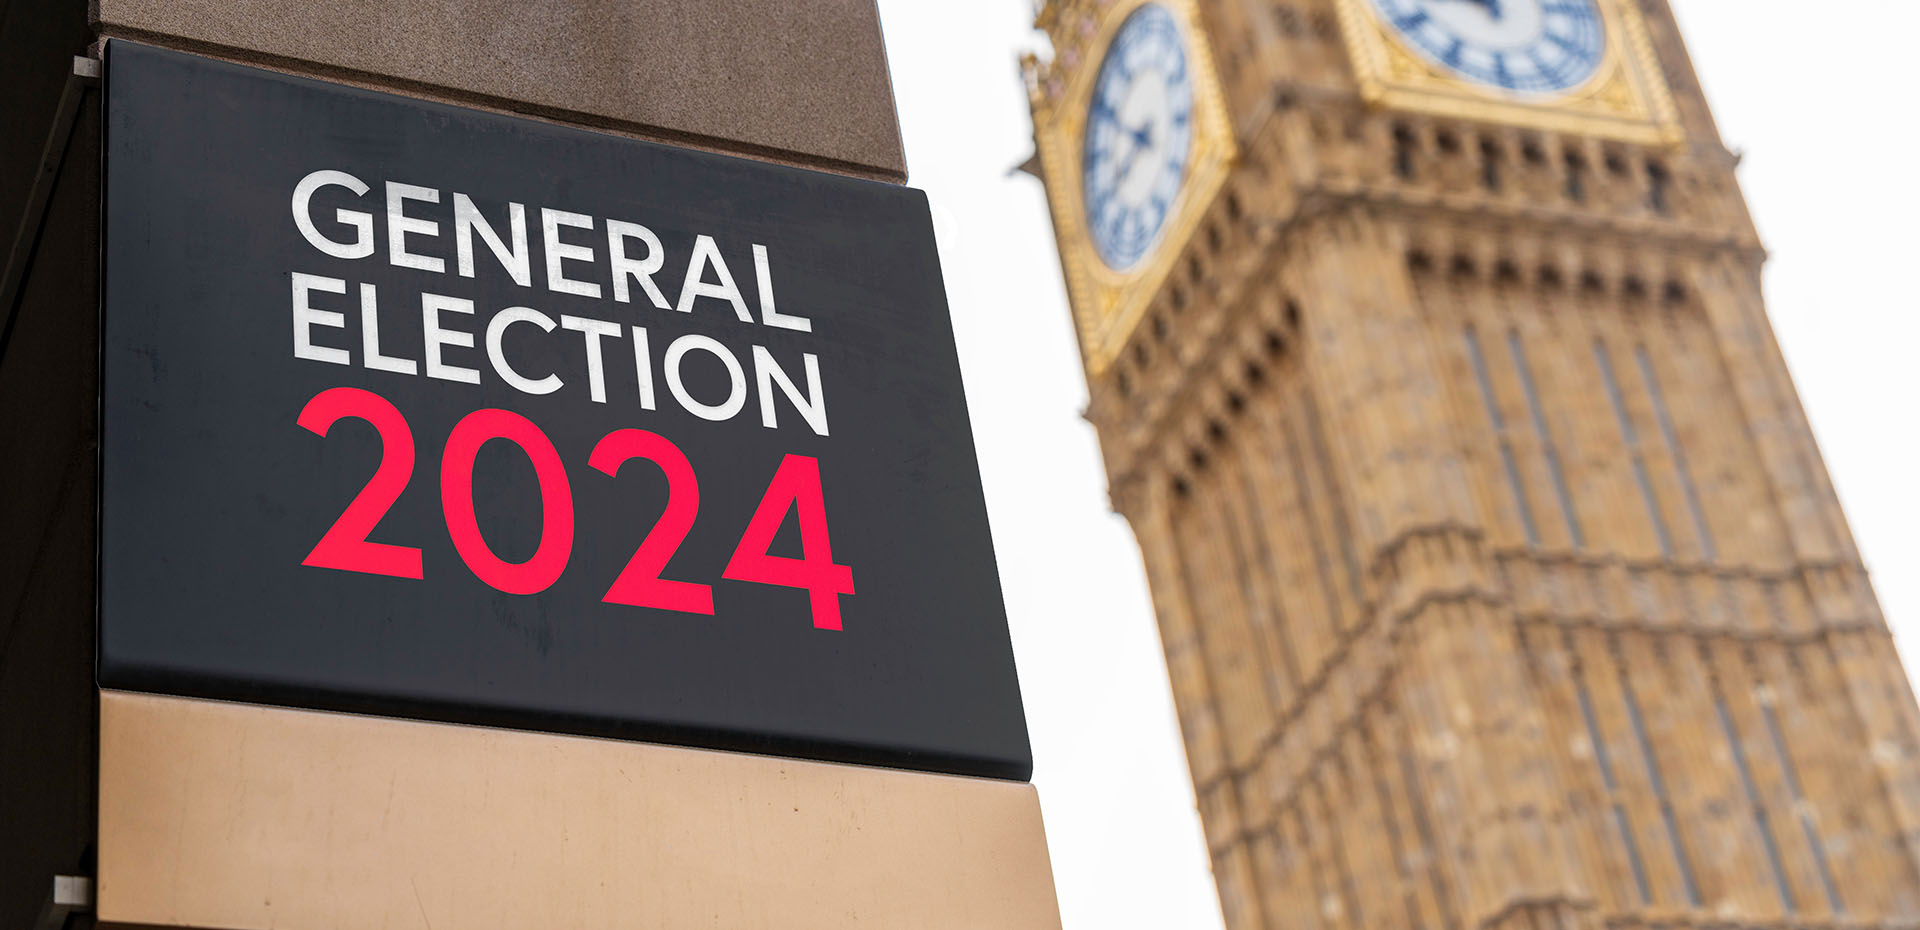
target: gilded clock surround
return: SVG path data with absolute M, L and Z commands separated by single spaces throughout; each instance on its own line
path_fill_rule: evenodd
M 1681 138 L 1674 103 L 1659 70 L 1645 24 L 1633 3 L 1619 0 L 1594 0 L 1605 29 L 1606 48 L 1596 72 L 1580 85 L 1560 94 L 1521 94 L 1481 85 L 1430 63 L 1408 48 L 1365 0 L 1333 0 L 1361 94 L 1369 104 L 1395 109 L 1426 112 L 1448 117 L 1513 124 L 1545 131 L 1587 134 L 1643 144 L 1672 144 Z
M 1111 5 L 1101 13 L 1088 47 L 1103 53 L 1124 21 L 1136 10 L 1154 1 L 1169 11 L 1181 28 L 1193 89 L 1193 141 L 1185 180 L 1155 248 L 1130 270 L 1114 270 L 1100 258 L 1092 240 L 1080 181 L 1084 154 L 1082 140 L 1098 67 L 1078 68 L 1065 92 L 1050 106 L 1039 95 L 1034 98 L 1036 137 L 1048 189 L 1054 193 L 1051 203 L 1084 362 L 1090 376 L 1099 376 L 1116 358 L 1205 211 L 1229 174 L 1235 155 L 1230 123 L 1194 0 L 1132 0 Z

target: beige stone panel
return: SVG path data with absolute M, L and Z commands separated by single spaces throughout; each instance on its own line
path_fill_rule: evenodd
M 1224 919 L 1228 930 L 1259 930 L 1267 926 L 1262 905 L 1264 888 L 1258 878 L 1247 843 L 1242 839 L 1216 858 L 1215 873 Z
M 1397 830 L 1389 829 L 1388 812 L 1384 809 L 1373 762 L 1368 753 L 1363 730 L 1370 715 L 1363 713 L 1341 739 L 1338 786 L 1347 815 L 1348 857 L 1368 926 L 1392 930 L 1410 930 L 1406 903 L 1408 894 L 1397 847 Z
M 1581 663 L 1580 671 L 1590 692 L 1602 738 L 1606 741 L 1619 788 L 1616 796 L 1623 804 L 1648 876 L 1653 907 L 1673 910 L 1686 905 L 1685 878 L 1681 857 L 1686 851 L 1675 847 L 1672 834 L 1665 828 L 1664 801 L 1654 787 L 1653 773 L 1661 760 L 1648 758 L 1634 729 L 1619 658 L 1620 639 L 1640 633 L 1610 634 L 1590 629 L 1573 631 L 1569 639 Z
M 1197 787 L 1222 776 L 1226 766 L 1223 726 L 1206 664 L 1192 598 L 1184 579 L 1164 476 L 1156 474 L 1147 479 L 1148 496 L 1142 516 L 1134 519 L 1166 657 L 1190 773 Z
M 1368 884 L 1362 879 L 1362 871 L 1369 866 L 1359 850 L 1367 837 L 1364 827 L 1356 822 L 1353 797 L 1348 788 L 1348 778 L 1337 757 L 1341 736 L 1327 741 L 1327 755 L 1314 772 L 1315 779 L 1308 789 L 1308 795 L 1317 799 L 1328 836 L 1327 856 L 1340 889 L 1348 920 L 1357 928 L 1371 928 L 1383 926 L 1377 910 L 1381 902 L 1368 894 Z
M 1467 524 L 1482 529 L 1491 547 L 1502 550 L 1527 544 L 1517 507 L 1498 452 L 1500 437 L 1486 415 L 1484 402 L 1463 338 L 1464 317 L 1456 305 L 1457 289 L 1437 283 L 1434 273 L 1412 275 L 1415 297 L 1428 324 L 1426 339 L 1432 352 L 1453 424 L 1451 451 L 1464 465 L 1472 501 Z
M 1526 372 L 1535 387 L 1548 434 L 1540 438 L 1551 441 L 1558 462 L 1558 483 L 1563 486 L 1574 513 L 1569 519 L 1556 491 L 1555 502 L 1563 517 L 1580 528 L 1580 548 L 1607 552 L 1609 539 L 1605 522 L 1609 514 L 1601 484 L 1586 465 L 1590 454 L 1615 463 L 1620 460 L 1618 431 L 1612 427 L 1607 398 L 1578 313 L 1567 314 L 1550 305 L 1540 291 L 1511 284 L 1494 283 L 1492 292 L 1500 295 L 1513 329 L 1519 332 L 1526 357 Z
M 1700 536 L 1685 497 L 1691 475 L 1683 476 L 1680 465 L 1690 451 L 1698 452 L 1700 443 L 1678 435 L 1679 449 L 1672 445 L 1660 424 L 1658 409 L 1665 405 L 1670 421 L 1679 429 L 1678 411 L 1673 409 L 1676 386 L 1666 372 L 1669 368 L 1699 366 L 1710 361 L 1689 357 L 1676 329 L 1637 302 L 1620 306 L 1622 324 L 1620 340 L 1613 345 L 1617 378 L 1638 428 L 1652 488 L 1673 551 L 1664 557 L 1670 563 L 1697 564 L 1705 561 L 1709 543 Z M 1643 351 L 1654 366 L 1655 381 L 1649 381 L 1639 361 Z M 1656 406 L 1655 391 L 1666 403 Z
M 1677 796 L 1690 800 L 1701 855 L 1695 863 L 1706 907 L 1752 918 L 1779 920 L 1785 916 L 1754 808 L 1748 798 L 1735 755 L 1737 739 L 1740 753 L 1747 754 L 1748 736 L 1737 728 L 1729 734 L 1719 717 L 1717 702 L 1725 700 L 1700 648 L 1703 640 L 1688 636 L 1666 637 L 1664 659 L 1655 658 L 1671 706 L 1664 709 L 1676 723 L 1681 760 Z
M 1597 374 L 1595 391 L 1607 408 L 1602 412 L 1613 436 L 1619 437 L 1618 450 L 1602 449 L 1596 457 L 1611 460 L 1593 462 L 1595 469 L 1612 469 L 1616 475 L 1605 508 L 1609 535 L 1603 547 L 1637 562 L 1667 557 L 1661 547 L 1661 528 L 1665 527 L 1669 541 L 1673 531 L 1655 469 L 1663 452 L 1660 435 L 1648 413 L 1633 357 L 1637 339 L 1617 305 L 1581 292 L 1574 297 L 1576 312 L 1588 318 L 1593 331 L 1592 345 L 1587 346 L 1588 364 Z M 1599 346 L 1603 346 L 1622 410 L 1614 411 L 1600 363 Z M 1620 420 L 1623 413 L 1633 432 L 1633 443 L 1628 444 Z M 1641 487 L 1635 464 L 1647 474 L 1647 486 Z
M 1620 636 L 1620 657 L 1627 682 L 1639 707 L 1664 788 L 1700 898 L 1700 907 L 1713 910 L 1735 905 L 1730 896 L 1750 867 L 1764 867 L 1745 858 L 1740 826 L 1728 827 L 1727 818 L 1742 815 L 1744 806 L 1724 797 L 1723 773 L 1717 770 L 1709 747 L 1725 748 L 1711 707 L 1692 702 L 1691 685 L 1673 666 L 1676 653 L 1682 656 L 1693 647 L 1690 639 L 1631 629 Z
M 1487 385 L 1492 388 L 1494 405 L 1500 412 L 1505 439 L 1512 451 L 1522 493 L 1541 543 L 1536 547 L 1561 552 L 1572 548 L 1572 533 L 1567 511 L 1561 505 L 1546 455 L 1547 439 L 1537 431 L 1522 377 L 1520 359 L 1513 354 L 1510 335 L 1515 329 L 1513 310 L 1503 301 L 1491 301 L 1478 292 L 1462 297 L 1465 318 L 1485 366 Z M 1537 362 L 1529 352 L 1525 367 L 1529 375 L 1534 375 Z M 1467 339 L 1464 326 L 1459 338 Z
M 721 147 L 836 162 L 895 180 L 905 180 L 906 168 L 877 10 L 872 0 L 802 0 L 774 5 L 742 0 L 616 3 L 561 0 L 410 0 L 391 3 L 272 0 L 96 0 L 95 17 L 103 34 L 179 46 L 326 76 L 373 83 L 574 122 L 641 130 Z
M 1409 770 L 1400 763 L 1406 758 L 1401 721 L 1390 705 L 1383 703 L 1378 708 L 1367 734 L 1373 773 L 1379 780 L 1388 806 L 1384 808 L 1400 831 L 1400 866 L 1404 879 L 1410 917 L 1418 927 L 1440 928 L 1449 926 L 1454 916 L 1447 909 L 1441 888 L 1452 879 L 1444 873 L 1445 863 L 1439 862 L 1428 842 L 1428 824 L 1419 798 L 1403 780 Z
M 1693 305 L 1673 311 L 1677 340 L 1685 349 L 1685 360 L 1652 356 L 1696 486 L 1702 516 L 1722 563 L 1754 565 L 1774 572 L 1789 564 L 1793 554 L 1763 467 L 1761 455 L 1736 401 L 1724 359 L 1703 311 Z
M 1702 658 L 1720 683 L 1720 691 L 1740 736 L 1755 789 L 1767 815 L 1767 828 L 1772 832 L 1793 904 L 1790 915 L 1828 922 L 1839 917 L 1830 907 L 1784 766 L 1765 719 L 1756 683 L 1752 677 L 1744 644 L 1729 640 L 1708 640 L 1702 646 Z
M 1877 768 L 1863 718 L 1852 705 L 1847 684 L 1836 676 L 1841 671 L 1826 643 L 1813 643 L 1790 647 L 1776 646 L 1760 650 L 1778 690 L 1777 707 L 1789 749 L 1797 758 L 1808 799 L 1815 807 L 1844 903 L 1851 912 L 1893 914 L 1899 890 L 1920 888 L 1920 879 L 1901 828 L 1893 787 Z M 1861 746 L 1868 746 L 1866 765 L 1861 758 Z M 1790 659 L 1789 647 L 1798 654 Z
M 1281 568 L 1276 572 L 1284 603 L 1290 607 L 1287 621 L 1304 692 L 1317 677 L 1324 663 L 1337 647 L 1336 594 L 1326 589 L 1322 541 L 1316 533 L 1304 505 L 1310 492 L 1297 465 L 1301 460 L 1300 450 L 1292 444 L 1289 412 L 1276 397 L 1261 400 L 1259 430 L 1252 435 L 1255 456 L 1268 463 L 1271 493 L 1262 496 L 1265 517 L 1273 532 Z
M 1534 375 L 1551 423 L 1560 437 L 1560 453 L 1570 493 L 1578 505 L 1587 548 L 1594 551 L 1620 551 L 1619 540 L 1625 535 L 1617 523 L 1633 512 L 1622 505 L 1633 480 L 1627 465 L 1628 450 L 1614 417 L 1594 349 L 1591 316 L 1560 292 L 1531 290 L 1507 284 L 1532 309 L 1519 323 L 1541 347 Z
M 1465 685 L 1449 670 L 1471 668 L 1477 673 L 1485 670 L 1459 642 L 1467 636 L 1459 627 L 1466 622 L 1457 604 L 1432 604 L 1408 620 L 1408 630 L 1400 639 L 1402 670 L 1394 681 L 1396 705 L 1404 710 L 1405 738 L 1416 764 L 1414 790 L 1425 805 L 1433 835 L 1433 854 L 1448 867 L 1453 902 L 1464 921 L 1477 921 L 1499 909 L 1501 837 L 1486 815 L 1497 812 L 1496 785 L 1481 746 L 1474 741 L 1475 707 Z
M 1304 677 L 1314 669 L 1302 667 L 1298 642 L 1311 615 L 1299 575 L 1298 536 L 1282 502 L 1290 491 L 1281 474 L 1282 459 L 1269 450 L 1266 435 L 1272 428 L 1270 421 L 1255 412 L 1246 419 L 1244 440 L 1239 447 L 1247 497 L 1242 502 L 1249 525 L 1249 533 L 1264 561 L 1257 568 L 1273 610 L 1270 637 L 1286 682 L 1286 702 L 1281 706 L 1289 708 L 1307 682 Z M 1270 397 L 1254 401 L 1254 410 L 1273 407 Z
M 1864 731 L 1864 759 L 1856 754 L 1854 764 L 1875 772 L 1886 792 L 1893 816 L 1890 823 L 1880 825 L 1893 848 L 1902 850 L 1910 863 L 1920 848 L 1920 740 L 1911 719 L 1914 699 L 1885 632 L 1850 631 L 1831 634 L 1827 641 L 1834 665 L 1826 670 L 1832 691 L 1844 688 Z M 1899 888 L 1889 908 L 1903 918 L 1920 917 L 1920 885 Z
M 1566 798 L 1564 819 L 1554 832 L 1567 844 L 1567 861 L 1584 866 L 1570 871 L 1601 904 L 1614 911 L 1639 903 L 1633 892 L 1632 877 L 1624 856 L 1608 854 L 1619 842 L 1610 825 L 1611 801 L 1600 772 L 1597 755 L 1580 710 L 1572 660 L 1565 647 L 1565 632 L 1551 624 L 1539 623 L 1521 626 L 1530 666 L 1531 684 L 1546 722 L 1546 741 Z
M 1263 898 L 1283 894 L 1281 887 L 1282 875 L 1277 858 L 1277 842 L 1269 829 L 1262 832 L 1250 832 L 1244 837 L 1251 863 L 1250 875 Z M 1281 910 L 1268 920 L 1268 927 L 1283 927 L 1287 925 L 1289 913 Z M 1275 900 L 1285 900 L 1283 896 Z
M 1199 645 L 1206 660 L 1208 680 L 1213 683 L 1228 766 L 1238 770 L 1251 766 L 1273 725 L 1275 711 L 1265 691 L 1238 586 L 1231 573 L 1231 558 L 1214 508 L 1219 505 L 1216 487 L 1210 482 L 1197 484 L 1177 517 L 1175 527 L 1187 589 L 1194 605 Z
M 1288 431 L 1278 440 L 1287 457 L 1296 489 L 1300 531 L 1312 549 L 1316 585 L 1325 606 L 1320 615 L 1323 634 L 1316 650 L 1317 659 L 1305 673 L 1309 681 L 1316 677 L 1328 658 L 1337 654 L 1349 627 L 1350 591 L 1341 577 L 1341 540 L 1337 537 L 1329 509 L 1339 504 L 1315 451 L 1307 421 L 1309 389 L 1303 382 L 1298 389 L 1287 393 L 1280 402 L 1287 407 L 1280 422 Z
M 1317 780 L 1305 785 L 1300 793 L 1298 811 L 1307 854 L 1311 861 L 1318 891 L 1318 908 L 1324 930 L 1361 930 L 1350 907 L 1341 864 L 1336 858 L 1334 850 L 1334 827 L 1329 821 L 1328 812 Z
M 623 742 L 113 692 L 102 693 L 97 914 L 103 923 L 252 930 L 276 927 L 495 928 L 557 927 L 898 928 L 1060 927 L 1036 791 L 1024 784 Z
M 1869 768 L 1860 764 L 1856 749 L 1862 742 L 1858 725 L 1845 701 L 1845 690 L 1831 690 L 1816 668 L 1829 662 L 1820 644 L 1788 646 L 1777 642 L 1754 642 L 1748 661 L 1756 686 L 1755 703 L 1773 711 L 1782 744 L 1775 749 L 1791 763 L 1803 791 L 1795 806 L 1802 816 L 1811 816 L 1843 905 L 1851 912 L 1878 913 L 1890 888 L 1911 881 L 1899 850 L 1883 847 L 1881 826 L 1893 820 L 1881 787 Z
M 1276 893 L 1272 898 L 1281 905 L 1276 910 L 1274 924 L 1280 930 L 1318 930 L 1322 921 L 1318 909 L 1318 891 L 1314 881 L 1313 866 L 1298 826 L 1298 811 L 1291 808 L 1278 812 L 1273 830 L 1277 867 L 1281 870 L 1282 880 L 1276 884 Z
M 1238 441 L 1221 448 L 1217 461 L 1228 499 L 1221 508 L 1225 532 L 1230 533 L 1237 556 L 1236 569 L 1245 582 L 1249 623 L 1258 647 L 1258 655 L 1276 718 L 1285 713 L 1293 703 L 1297 672 L 1281 621 L 1285 618 L 1273 583 L 1272 562 L 1268 539 L 1253 508 L 1257 502 L 1253 475 L 1245 462 L 1250 443 Z
M 1754 272 L 1724 261 L 1712 267 L 1700 280 L 1702 305 L 1728 373 L 1732 393 L 1756 447 L 1795 554 L 1801 561 L 1822 562 L 1853 553 L 1843 518 L 1815 469 L 1821 469 L 1791 384 L 1754 290 L 1747 279 Z

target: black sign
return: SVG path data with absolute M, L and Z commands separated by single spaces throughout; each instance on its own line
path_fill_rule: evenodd
M 117 41 L 107 58 L 100 679 L 104 686 L 672 742 L 1025 779 L 1031 762 L 958 364 L 925 198 L 919 191 L 702 153 L 301 79 Z

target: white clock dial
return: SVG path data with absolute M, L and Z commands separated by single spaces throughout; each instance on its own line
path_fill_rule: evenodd
M 1412 49 L 1433 63 L 1480 84 L 1522 94 L 1544 94 L 1568 91 L 1586 81 L 1599 67 L 1605 47 L 1605 30 L 1593 0 L 1371 0 L 1380 16 Z
M 1193 92 L 1182 35 L 1173 15 L 1157 4 L 1147 4 L 1132 13 L 1117 32 L 1096 75 L 1085 132 L 1082 170 L 1087 221 L 1096 250 L 1110 267 L 1123 271 L 1135 265 L 1158 243 L 1186 175 L 1192 139 Z

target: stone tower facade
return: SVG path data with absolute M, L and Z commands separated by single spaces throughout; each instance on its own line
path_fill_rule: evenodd
M 1115 507 L 1130 520 L 1143 550 L 1214 872 L 1229 927 L 1431 930 L 1913 925 L 1920 920 L 1920 713 L 1772 332 L 1760 290 L 1762 250 L 1666 0 L 1601 5 L 1658 82 L 1642 132 L 1619 131 L 1548 108 L 1418 104 L 1371 88 L 1356 33 L 1374 14 L 1363 0 L 1199 0 L 1188 5 L 1199 67 L 1215 85 L 1232 152 L 1216 188 L 1188 192 L 1191 223 L 1170 225 L 1155 272 L 1135 283 L 1135 311 L 1101 344 L 1077 229 L 1079 150 L 1047 139 L 1088 105 L 1077 87 L 1132 2 L 1052 0 L 1038 14 L 1052 54 L 1025 62 L 1037 136 L 1089 369 L 1089 417 L 1100 435 Z

